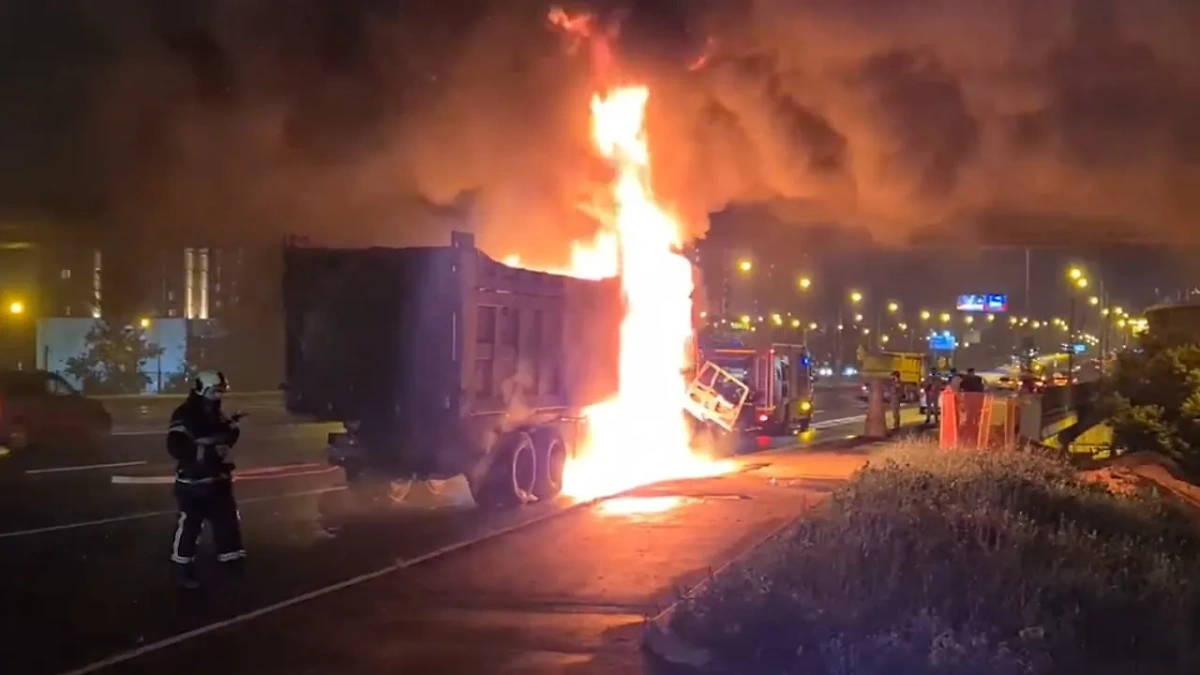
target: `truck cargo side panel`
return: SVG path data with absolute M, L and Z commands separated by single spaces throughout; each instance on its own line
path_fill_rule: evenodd
M 621 299 L 616 280 L 590 281 L 509 268 L 480 254 L 473 262 L 476 270 L 464 274 L 464 280 L 475 279 L 475 285 L 464 293 L 475 312 L 465 323 L 471 334 L 464 337 L 464 355 L 474 366 L 466 370 L 470 396 L 466 409 L 465 430 L 477 454 L 484 452 L 500 434 L 522 427 L 551 423 L 566 417 L 577 417 L 586 407 L 611 397 L 616 391 Z
M 285 291 L 288 319 L 288 405 L 291 410 L 339 421 L 361 421 L 364 435 L 398 461 L 418 467 L 428 466 L 445 437 L 456 432 L 458 377 L 453 351 L 458 289 L 453 272 L 453 257 L 444 249 L 374 249 L 366 251 L 299 250 L 289 253 Z

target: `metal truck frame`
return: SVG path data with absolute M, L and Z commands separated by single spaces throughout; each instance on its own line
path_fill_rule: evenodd
M 618 279 L 591 281 L 507 267 L 476 250 L 472 234 L 454 233 L 450 247 L 348 250 L 290 248 L 285 251 L 284 301 L 287 317 L 287 408 L 293 412 L 344 423 L 345 430 L 328 435 L 328 462 L 343 469 L 351 487 L 366 490 L 383 482 L 440 479 L 465 475 L 477 505 L 498 510 L 556 497 L 562 489 L 563 468 L 585 433 L 583 410 L 616 392 L 622 300 Z M 363 301 L 374 317 L 354 316 L 346 305 Z

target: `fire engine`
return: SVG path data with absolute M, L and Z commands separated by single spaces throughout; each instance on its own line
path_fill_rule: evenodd
M 813 412 L 813 382 L 810 357 L 804 345 L 765 341 L 756 344 L 751 337 L 726 337 L 708 336 L 698 340 L 695 363 L 700 364 L 689 387 L 689 411 L 701 421 L 714 424 L 728 431 L 765 435 L 782 435 L 809 430 Z

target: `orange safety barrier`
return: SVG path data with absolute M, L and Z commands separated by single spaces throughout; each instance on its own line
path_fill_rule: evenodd
M 958 423 L 959 413 L 956 394 L 951 388 L 947 387 L 941 391 L 940 399 L 939 448 L 947 450 L 958 448 Z
M 976 449 L 988 447 L 992 439 L 991 433 L 993 422 L 993 396 L 985 393 L 956 393 L 948 388 L 942 391 L 941 399 L 942 411 L 939 432 L 939 447 L 948 450 L 963 448 L 972 448 Z M 1009 437 L 1008 422 L 1015 416 L 1007 413 L 1003 422 L 1005 438 Z

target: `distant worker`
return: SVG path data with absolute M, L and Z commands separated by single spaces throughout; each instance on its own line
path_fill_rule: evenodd
M 167 435 L 167 449 L 176 463 L 174 490 L 179 512 L 178 524 L 174 536 L 171 558 L 177 583 L 181 588 L 192 589 L 199 587 L 194 572 L 194 561 L 199 537 L 206 521 L 211 524 L 219 561 L 233 571 L 240 571 L 246 554 L 242 545 L 238 510 L 232 487 L 232 473 L 235 467 L 229 457 L 229 451 L 239 438 L 238 415 L 228 418 L 221 412 L 221 399 L 228 386 L 224 373 L 204 373 L 197 377 L 187 398 L 172 414 Z
M 901 380 L 901 375 L 899 371 L 893 371 L 891 375 L 891 390 L 890 403 L 893 426 L 895 431 L 899 431 L 901 424 L 901 405 L 903 397 L 904 386 Z
M 941 401 L 941 395 L 944 383 L 940 376 L 934 374 L 928 380 L 924 391 L 925 403 L 925 425 L 940 423 Z
M 948 386 L 950 390 L 957 394 L 960 390 L 962 382 L 962 378 L 959 374 L 956 368 L 951 368 L 949 371 Z
M 967 373 L 962 379 L 960 386 L 960 391 L 966 393 L 986 393 L 986 385 L 983 379 L 976 372 L 974 368 L 968 368 Z

